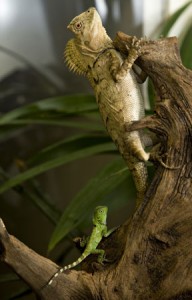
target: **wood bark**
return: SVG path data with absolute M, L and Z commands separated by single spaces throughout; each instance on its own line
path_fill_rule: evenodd
M 82 271 L 71 270 L 59 275 L 50 287 L 45 285 L 57 270 L 58 266 L 49 260 L 37 254 L 8 233 L 1 221 L 0 228 L 0 255 L 2 260 L 13 268 L 18 275 L 31 287 L 40 299 L 66 299 L 93 299 L 116 300 L 122 299 L 139 300 L 159 299 L 163 300 L 192 299 L 192 160 L 192 72 L 183 66 L 180 58 L 177 37 L 163 38 L 156 41 L 142 41 L 142 53 L 137 63 L 147 74 L 152 80 L 156 93 L 156 103 L 154 115 L 147 117 L 140 121 L 134 123 L 127 130 L 147 128 L 155 133 L 160 141 L 160 146 L 155 160 L 156 170 L 143 202 L 130 219 L 106 239 L 102 241 L 102 246 L 106 251 L 106 255 L 112 261 L 103 267 L 94 262 L 95 256 L 90 256 L 85 263 Z M 127 56 L 127 49 L 131 44 L 132 37 L 126 35 L 122 33 L 118 33 L 114 43 L 117 49 Z

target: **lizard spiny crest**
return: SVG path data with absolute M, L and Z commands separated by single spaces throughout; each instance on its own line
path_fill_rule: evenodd
M 67 44 L 64 54 L 64 57 L 67 65 L 70 70 L 78 74 L 83 75 L 85 76 L 87 72 L 86 64 L 84 64 L 82 63 L 84 59 L 82 58 L 80 53 L 75 42 L 75 39 L 71 39 Z

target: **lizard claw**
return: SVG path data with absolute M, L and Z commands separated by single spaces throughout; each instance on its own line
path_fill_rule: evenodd
M 161 145 L 159 144 L 157 144 L 157 145 L 153 147 L 152 152 L 150 154 L 150 158 L 148 158 L 152 161 L 157 161 L 165 168 L 171 170 L 175 170 L 180 168 L 180 166 L 169 165 L 163 162 L 162 157 L 167 155 L 163 154 L 165 155 L 160 154 L 160 149 Z
M 110 263 L 111 263 L 115 260 L 109 259 L 108 259 L 104 258 L 103 262 Z
M 133 36 L 132 40 L 131 45 L 132 48 L 136 48 L 134 49 L 138 51 L 139 49 L 140 51 L 141 45 L 141 39 L 137 39 L 136 36 Z
M 137 57 L 141 56 L 142 54 L 146 53 L 146 50 L 144 51 L 142 46 L 146 44 L 148 41 L 146 37 L 136 38 L 138 37 L 134 36 L 132 38 L 131 44 L 129 47 L 126 43 L 125 46 L 126 47 L 128 52 L 130 51 L 136 55 L 137 55 Z
M 129 53 L 130 49 L 133 53 L 133 51 L 139 55 L 141 51 L 141 39 L 139 39 L 135 36 L 132 37 L 131 46 L 128 46 L 126 43 L 125 46 L 127 49 Z

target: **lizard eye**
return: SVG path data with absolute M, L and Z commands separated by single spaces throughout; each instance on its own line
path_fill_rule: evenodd
M 76 30 L 80 30 L 82 26 L 82 23 L 80 22 L 76 23 L 75 26 Z

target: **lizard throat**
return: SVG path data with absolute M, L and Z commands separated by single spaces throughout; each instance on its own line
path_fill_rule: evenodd
M 94 66 L 102 55 L 106 53 L 104 52 L 107 52 L 109 50 L 113 50 L 116 48 L 112 47 L 107 47 L 109 48 L 104 49 L 98 53 L 98 54 L 94 62 L 93 66 Z
M 94 227 L 97 227 L 97 225 L 106 225 L 106 222 L 103 222 L 97 221 L 97 224 L 94 224 Z

